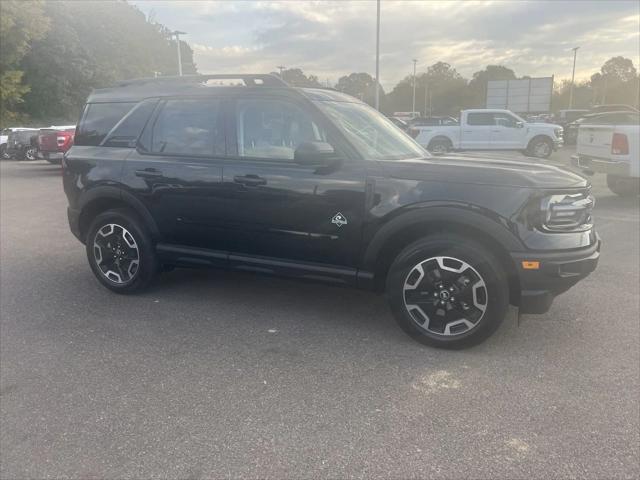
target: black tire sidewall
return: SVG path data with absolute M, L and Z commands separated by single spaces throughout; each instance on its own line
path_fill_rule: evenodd
M 539 137 L 531 140 L 530 144 L 528 149 L 529 155 L 535 158 L 539 158 L 546 159 L 550 157 L 553 151 L 553 142 L 547 138 Z M 541 157 L 534 154 L 535 146 L 539 143 L 546 143 L 549 147 L 549 154 Z
M 131 211 L 124 209 L 117 209 L 98 214 L 89 227 L 86 239 L 86 251 L 89 264 L 95 276 L 104 286 L 117 293 L 130 293 L 144 289 L 149 285 L 158 271 L 158 262 L 151 236 L 141 220 Z M 132 281 L 123 284 L 116 284 L 108 280 L 101 272 L 95 260 L 93 249 L 94 238 L 99 230 L 107 223 L 115 223 L 123 226 L 132 234 L 138 246 L 140 258 L 139 269 Z
M 449 141 L 442 139 L 438 139 L 434 140 L 429 144 L 428 149 L 431 153 L 434 147 L 441 145 L 444 146 L 445 150 L 446 151 L 442 153 L 448 153 L 451 149 L 451 145 Z
M 497 258 L 480 244 L 457 235 L 444 233 L 430 236 L 415 242 L 404 249 L 397 257 L 390 269 L 387 279 L 387 294 L 390 306 L 396 320 L 402 329 L 417 341 L 431 346 L 456 349 L 471 346 L 481 342 L 493 333 L 499 326 L 506 315 L 509 303 L 508 284 L 508 277 Z M 433 256 L 450 256 L 464 261 L 476 269 L 485 281 L 488 298 L 487 310 L 479 325 L 469 331 L 453 336 L 442 336 L 425 331 L 416 324 L 405 308 L 403 288 L 406 277 L 414 266 Z

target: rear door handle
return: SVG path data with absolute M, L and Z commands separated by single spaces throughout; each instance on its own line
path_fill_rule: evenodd
M 256 186 L 267 185 L 267 180 L 257 175 L 249 174 L 250 175 L 238 176 L 234 176 L 234 182 L 246 186 Z
M 162 177 L 163 173 L 159 170 L 154 168 L 145 168 L 147 169 L 137 170 L 135 171 L 135 175 L 139 177 L 146 178 L 155 178 Z

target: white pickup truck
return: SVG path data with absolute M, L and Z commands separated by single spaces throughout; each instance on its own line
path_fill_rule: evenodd
M 574 164 L 588 173 L 603 173 L 607 175 L 607 184 L 610 190 L 619 196 L 634 196 L 640 194 L 640 114 L 633 112 L 623 111 L 604 113 L 591 118 L 586 122 L 580 124 L 577 140 L 576 153 L 572 158 Z
M 434 153 L 444 153 L 451 150 L 515 150 L 522 151 L 526 154 L 540 158 L 548 158 L 555 149 L 562 145 L 562 126 L 545 123 L 529 123 L 517 115 L 508 110 L 488 109 L 461 110 L 460 124 L 451 126 L 413 126 L 418 133 L 415 139 L 418 143 Z

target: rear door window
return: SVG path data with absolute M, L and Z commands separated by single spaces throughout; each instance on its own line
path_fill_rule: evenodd
M 173 99 L 166 101 L 156 119 L 152 130 L 151 141 L 151 152 L 157 154 L 187 156 L 212 156 L 225 154 L 225 145 L 224 126 L 221 103 L 218 99 Z
M 75 145 L 88 146 L 95 146 L 100 145 L 107 135 L 112 129 L 136 104 L 135 102 L 128 102 L 124 103 L 99 103 L 87 104 L 79 126 L 79 130 L 75 136 Z
M 494 118 L 492 113 L 478 112 L 468 113 L 467 120 L 467 124 L 477 126 L 494 126 Z

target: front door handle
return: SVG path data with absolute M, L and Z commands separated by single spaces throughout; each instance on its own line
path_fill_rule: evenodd
M 159 170 L 154 168 L 145 168 L 147 169 L 137 170 L 135 171 L 135 175 L 139 177 L 146 178 L 155 178 L 162 177 L 163 173 Z
M 238 176 L 234 176 L 234 182 L 246 186 L 257 186 L 266 185 L 267 183 L 266 179 L 254 174 L 248 174 L 250 175 Z

